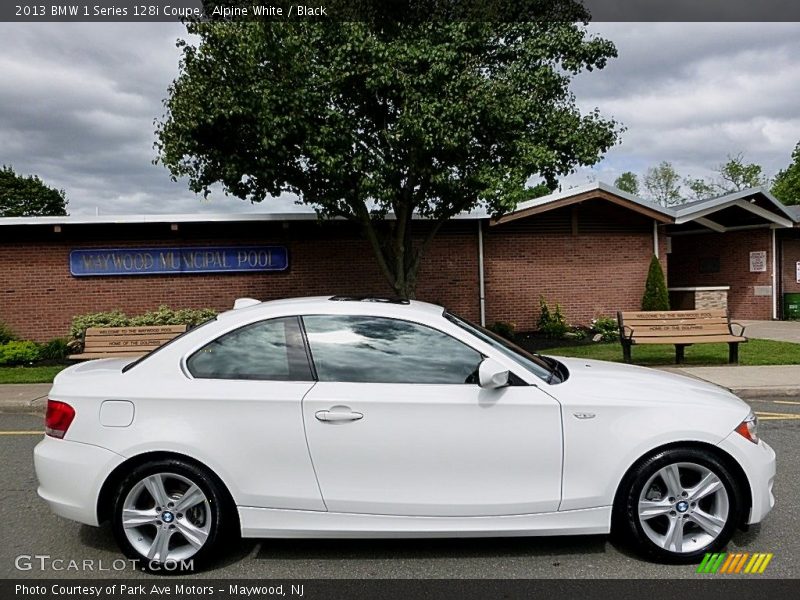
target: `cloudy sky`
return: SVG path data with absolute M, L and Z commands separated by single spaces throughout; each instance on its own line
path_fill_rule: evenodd
M 190 192 L 184 182 L 172 182 L 165 167 L 153 165 L 154 120 L 162 115 L 166 88 L 176 75 L 179 54 L 174 43 L 185 31 L 178 23 L 0 23 L 0 164 L 12 164 L 17 172 L 38 174 L 49 184 L 67 190 L 70 214 L 157 213 L 295 210 L 290 198 L 254 205 L 220 195 L 205 201 Z M 580 76 L 572 86 L 583 109 L 599 107 L 603 114 L 621 121 L 627 129 L 621 141 L 595 169 L 579 171 L 563 182 L 566 187 L 594 179 L 611 183 L 624 170 L 642 171 L 661 160 L 671 160 L 682 175 L 707 176 L 730 154 L 744 152 L 746 160 L 762 164 L 769 176 L 785 166 L 800 135 L 800 59 L 800 23 L 623 23 L 598 23 L 591 29 L 615 41 L 620 55 L 605 70 Z

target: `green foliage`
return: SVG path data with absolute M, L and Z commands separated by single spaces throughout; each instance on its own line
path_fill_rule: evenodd
M 792 162 L 787 168 L 780 171 L 775 177 L 771 191 L 773 195 L 785 204 L 800 204 L 800 143 L 798 143 L 792 154 Z
M 578 165 L 593 165 L 618 140 L 619 126 L 595 110 L 582 113 L 570 88 L 571 79 L 580 72 L 602 69 L 617 52 L 612 42 L 587 32 L 588 13 L 577 0 L 554 0 L 550 2 L 503 2 L 516 14 L 522 9 L 525 20 L 399 18 L 388 23 L 366 20 L 244 21 L 187 22 L 189 41 L 183 41 L 179 75 L 170 87 L 163 119 L 157 125 L 159 159 L 175 178 L 186 178 L 192 191 L 207 194 L 218 184 L 226 193 L 256 203 L 288 191 L 316 209 L 321 217 L 341 217 L 359 223 L 385 277 L 397 294 L 413 297 L 420 260 L 442 223 L 459 213 L 484 205 L 492 214 L 508 211 L 530 193 L 525 184 L 534 175 L 551 189 Z M 451 3 L 414 1 L 402 5 L 412 15 L 436 6 L 447 12 Z M 414 239 L 411 224 L 414 214 L 432 220 L 424 239 Z
M 102 312 L 79 315 L 73 318 L 70 330 L 70 337 L 73 339 L 81 339 L 88 328 L 95 327 L 120 327 L 130 325 L 130 320 L 126 315 L 120 311 L 111 311 L 109 312 Z
M 639 195 L 640 191 L 638 178 L 635 173 L 629 171 L 621 174 L 614 182 L 615 187 L 634 195 Z
M 537 325 L 539 331 L 549 338 L 563 338 L 567 332 L 571 330 L 559 304 L 557 302 L 552 312 L 544 297 L 540 297 L 540 314 Z
M 70 350 L 68 346 L 68 340 L 63 338 L 56 338 L 40 345 L 39 360 L 63 360 L 70 354 Z
M 17 339 L 15 335 L 8 325 L 1 321 L 0 322 L 0 344 L 4 344 L 10 341 Z
M 692 191 L 692 200 L 700 200 L 710 198 L 716 195 L 716 187 L 704 179 L 700 178 L 693 178 L 689 177 L 684 180 L 684 184 Z
M 600 334 L 602 342 L 612 342 L 619 339 L 619 327 L 617 319 L 612 317 L 601 316 L 592 320 L 592 325 L 591 330 L 596 334 Z
M 514 323 L 503 321 L 497 321 L 487 328 L 504 338 L 513 341 L 516 327 Z
M 716 185 L 717 193 L 722 194 L 731 193 L 742 190 L 767 185 L 768 181 L 764 175 L 761 166 L 753 163 L 745 163 L 743 152 L 736 155 L 728 155 L 728 162 L 718 166 L 716 170 L 719 176 L 719 180 Z
M 670 162 L 666 161 L 662 161 L 658 166 L 649 168 L 646 173 L 644 179 L 644 186 L 652 200 L 665 206 L 670 206 L 682 203 L 684 200 L 681 194 L 680 187 L 680 177 Z
M 158 309 L 135 316 L 129 316 L 120 311 L 103 312 L 80 315 L 73 318 L 70 333 L 71 339 L 82 339 L 87 328 L 94 327 L 152 326 L 157 325 L 180 325 L 184 324 L 193 327 L 216 316 L 217 311 L 208 308 L 200 309 L 182 309 L 174 310 L 165 305 L 161 305 Z
M 645 289 L 642 300 L 642 310 L 651 311 L 669 310 L 669 297 L 666 285 L 664 274 L 659 261 L 654 255 L 651 260 L 645 285 Z
M 210 309 L 184 309 L 174 310 L 165 305 L 161 305 L 157 310 L 148 312 L 138 316 L 131 317 L 129 324 L 133 326 L 168 325 L 186 325 L 193 327 L 210 319 L 217 315 L 217 311 Z
M 66 215 L 66 207 L 68 202 L 64 190 L 57 190 L 46 185 L 36 176 L 27 176 L 17 175 L 10 166 L 3 165 L 0 169 L 0 217 Z
M 10 341 L 0 346 L 0 365 L 18 365 L 31 363 L 39 359 L 40 351 L 38 344 L 31 341 Z

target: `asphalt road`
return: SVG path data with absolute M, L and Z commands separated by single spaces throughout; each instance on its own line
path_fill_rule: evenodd
M 245 540 L 199 577 L 276 579 L 341 578 L 697 578 L 692 566 L 671 566 L 647 563 L 614 546 L 606 536 L 574 536 L 557 538 L 528 538 L 437 540 L 320 541 L 314 540 Z M 36 485 L 31 452 L 40 438 L 41 416 L 8 413 L 0 415 L 0 578 L 76 578 L 147 577 L 143 573 L 129 569 L 115 571 L 114 560 L 121 558 L 108 527 L 92 528 L 55 517 L 35 494 Z M 736 535 L 727 551 L 770 552 L 775 555 L 764 575 L 758 577 L 800 578 L 800 460 L 800 401 L 753 400 L 750 404 L 762 415 L 761 436 L 776 449 L 779 462 L 775 490 L 777 505 L 762 525 Z M 42 570 L 34 559 L 31 570 L 19 570 L 14 566 L 19 555 L 45 555 L 63 561 L 93 559 L 95 567 L 108 571 Z

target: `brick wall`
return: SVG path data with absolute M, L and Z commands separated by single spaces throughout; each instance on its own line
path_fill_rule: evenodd
M 744 231 L 672 236 L 672 252 L 669 258 L 669 285 L 678 287 L 685 286 L 701 286 L 730 285 L 727 303 L 731 317 L 741 319 L 772 319 L 772 296 L 755 296 L 755 286 L 771 286 L 772 250 L 771 233 L 770 229 L 754 229 Z M 754 273 L 749 272 L 749 255 L 750 251 L 767 251 L 767 271 Z M 719 271 L 715 273 L 701 273 L 701 262 L 719 260 Z
M 519 330 L 534 330 L 539 314 L 539 297 L 543 296 L 552 308 L 555 303 L 560 304 L 567 319 L 571 324 L 586 324 L 599 315 L 614 316 L 618 310 L 640 309 L 649 264 L 653 253 L 653 222 L 630 211 L 604 203 L 603 208 L 590 201 L 578 207 L 571 207 L 487 228 L 485 238 L 487 305 L 487 324 L 500 320 L 513 322 Z M 662 231 L 660 251 L 662 266 L 666 272 L 666 241 Z
M 229 309 L 237 297 L 249 296 L 264 300 L 284 297 L 335 294 L 362 294 L 391 295 L 391 289 L 381 275 L 369 246 L 348 224 L 338 223 L 325 226 L 292 222 L 287 230 L 276 224 L 227 224 L 215 226 L 183 225 L 177 235 L 170 234 L 168 225 L 65 228 L 64 233 L 56 234 L 49 228 L 15 232 L 16 238 L 0 240 L 0 317 L 19 337 L 41 341 L 66 334 L 73 315 L 118 309 L 131 314 L 138 314 L 165 304 L 175 307 Z M 290 267 L 286 272 L 262 273 L 88 277 L 75 278 L 69 274 L 68 257 L 70 250 L 80 248 L 200 245 L 282 244 L 288 246 Z M 434 241 L 422 265 L 417 295 L 419 299 L 442 303 L 470 319 L 478 319 L 477 224 L 453 223 Z
M 215 223 L 181 224 L 178 232 L 171 232 L 168 224 L 66 226 L 57 234 L 48 226 L 4 228 L 0 248 L 0 317 L 21 337 L 40 341 L 66 334 L 73 315 L 115 309 L 136 315 L 164 304 L 174 307 L 229 309 L 236 297 L 249 296 L 260 299 L 329 294 L 392 294 L 380 273 L 370 247 L 351 224 L 341 222 L 327 223 L 290 222 L 288 226 L 277 223 Z M 559 302 L 571 324 L 586 324 L 594 317 L 639 307 L 653 247 L 652 220 L 606 202 L 589 201 L 582 204 L 491 227 L 484 222 L 487 323 L 502 320 L 514 322 L 520 330 L 532 330 L 536 324 L 540 294 L 552 304 Z M 164 276 L 72 277 L 68 268 L 69 250 L 80 248 L 249 244 L 279 244 L 288 246 L 290 267 L 287 272 Z M 477 221 L 451 221 L 434 241 L 421 265 L 417 298 L 444 305 L 467 318 L 479 320 Z M 666 271 L 665 235 L 660 235 L 662 263 Z

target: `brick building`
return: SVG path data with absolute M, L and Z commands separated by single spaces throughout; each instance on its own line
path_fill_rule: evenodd
M 800 291 L 800 278 L 793 269 L 800 258 L 800 237 L 795 237 L 795 216 L 763 190 L 750 190 L 673 209 L 658 206 L 599 182 L 523 203 L 514 212 L 493 220 L 483 214 L 465 214 L 445 225 L 422 261 L 417 298 L 443 304 L 475 322 L 513 321 L 520 330 L 535 328 L 539 297 L 561 305 L 568 320 L 578 325 L 598 316 L 639 307 L 651 256 L 657 255 L 667 275 L 674 308 L 727 306 L 733 318 L 779 318 L 781 291 Z M 175 307 L 230 309 L 235 298 L 249 296 L 262 299 L 321 294 L 386 294 L 391 291 L 379 272 L 368 243 L 351 223 L 338 220 L 317 222 L 314 213 L 273 213 L 250 215 L 176 215 L 0 218 L 0 319 L 21 337 L 40 341 L 65 335 L 74 314 L 118 309 L 135 315 L 163 304 Z M 260 270 L 256 252 L 275 252 L 276 269 Z M 427 224 L 419 220 L 414 224 L 421 233 Z M 245 249 L 254 250 L 249 264 Z

